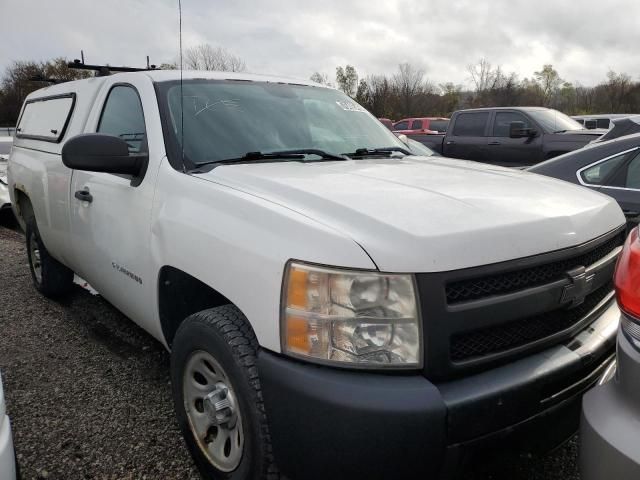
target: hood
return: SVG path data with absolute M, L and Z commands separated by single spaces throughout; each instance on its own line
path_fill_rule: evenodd
M 587 142 L 594 139 L 599 138 L 609 131 L 606 129 L 584 129 L 582 130 L 574 130 L 563 132 L 556 133 L 553 135 L 557 135 L 561 141 L 583 141 Z
M 610 197 L 561 181 L 527 172 L 440 157 L 406 157 L 402 159 L 355 160 L 340 162 L 287 162 L 220 166 L 201 176 L 210 181 L 227 185 L 277 203 L 345 233 L 364 248 L 381 271 L 391 272 L 436 272 L 479 266 L 556 250 L 580 244 L 599 236 L 623 224 L 624 218 L 618 205 Z

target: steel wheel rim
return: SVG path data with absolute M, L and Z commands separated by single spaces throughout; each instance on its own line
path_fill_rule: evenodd
M 236 395 L 225 371 L 210 353 L 203 351 L 196 351 L 190 356 L 183 374 L 183 389 L 184 405 L 192 435 L 195 439 L 200 449 L 214 467 L 225 472 L 229 472 L 237 468 L 242 458 L 244 442 L 244 433 L 242 427 L 242 420 Z
M 35 234 L 31 234 L 29 245 L 30 253 L 30 260 L 31 266 L 33 270 L 35 278 L 38 284 L 40 284 L 42 280 L 42 270 L 40 249 L 39 249 Z

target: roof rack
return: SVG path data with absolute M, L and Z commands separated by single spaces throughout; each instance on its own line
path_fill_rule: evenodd
M 67 64 L 68 68 L 83 70 L 91 70 L 97 72 L 95 76 L 107 76 L 114 72 L 131 72 L 155 70 L 157 69 L 156 65 L 149 65 L 149 58 L 147 55 L 147 67 L 143 68 L 103 65 L 95 65 L 85 64 L 84 60 L 76 59 L 74 61 Z
M 32 82 L 42 82 L 46 83 L 55 84 L 61 83 L 63 82 L 59 79 L 53 78 L 48 78 L 41 74 L 37 74 L 29 78 L 28 80 Z

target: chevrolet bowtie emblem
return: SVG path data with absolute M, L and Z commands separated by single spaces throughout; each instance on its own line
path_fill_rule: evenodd
M 572 284 L 565 286 L 562 293 L 561 302 L 563 304 L 567 304 L 568 308 L 573 308 L 578 306 L 584 302 L 585 298 L 591 291 L 593 281 L 595 274 L 586 275 L 585 267 L 579 267 L 575 269 L 567 272 Z

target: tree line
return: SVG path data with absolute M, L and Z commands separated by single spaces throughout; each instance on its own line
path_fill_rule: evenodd
M 68 59 L 61 57 L 46 61 L 13 61 L 6 69 L 0 81 L 0 126 L 15 126 L 23 103 L 29 93 L 52 84 L 88 78 L 94 75 L 91 71 L 68 68 Z M 236 71 L 246 71 L 246 65 L 243 59 L 220 47 L 214 47 L 208 44 L 204 44 L 185 49 L 183 53 L 182 64 L 184 69 L 199 70 Z M 160 65 L 159 69 L 178 69 L 180 64 L 179 56 L 171 62 Z
M 318 83 L 335 86 L 356 100 L 376 116 L 394 119 L 423 116 L 449 116 L 453 111 L 464 108 L 504 106 L 543 106 L 557 109 L 568 114 L 623 113 L 640 113 L 640 83 L 627 74 L 609 71 L 605 79 L 592 87 L 563 79 L 553 65 L 547 64 L 530 76 L 522 79 L 514 72 L 507 72 L 499 65 L 494 65 L 485 58 L 467 66 L 465 72 L 470 88 L 451 82 L 436 84 L 429 79 L 423 70 L 409 63 L 401 63 L 392 75 L 374 74 L 360 78 L 354 65 L 338 66 L 332 80 L 326 73 L 316 72 L 309 78 Z M 6 69 L 0 81 L 0 126 L 15 126 L 24 98 L 33 91 L 49 84 L 87 78 L 92 72 L 67 68 L 66 58 L 56 58 L 45 62 L 14 61 Z M 223 48 L 204 44 L 185 49 L 182 60 L 184 69 L 231 71 L 246 71 L 246 62 Z M 180 66 L 180 58 L 163 64 L 159 68 L 174 69 Z
M 451 82 L 436 84 L 428 79 L 422 69 L 408 63 L 400 64 L 393 75 L 369 75 L 360 79 L 356 70 L 352 65 L 336 67 L 335 83 L 331 82 L 326 74 L 316 72 L 309 78 L 319 83 L 333 85 L 352 97 L 376 116 L 394 119 L 424 116 L 450 116 L 453 111 L 466 108 L 509 106 L 542 106 L 556 109 L 571 115 L 605 113 L 640 113 L 640 82 L 634 81 L 629 74 L 609 71 L 605 79 L 593 87 L 566 81 L 551 64 L 544 65 L 530 77 L 520 79 L 517 73 L 504 71 L 500 65 L 492 65 L 487 59 L 481 59 L 476 63 L 467 66 L 465 72 L 471 88 L 465 88 L 461 85 Z

